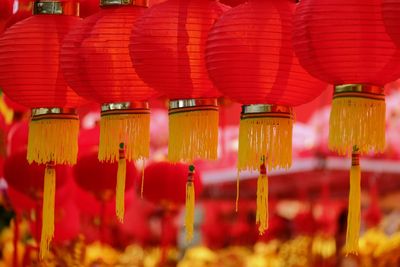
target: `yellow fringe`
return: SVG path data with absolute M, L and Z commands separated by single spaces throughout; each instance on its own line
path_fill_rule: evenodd
M 255 171 L 259 169 L 259 163 L 262 156 L 267 155 L 268 159 L 268 166 L 269 170 L 278 168 L 289 169 L 292 163 L 292 136 L 293 120 L 286 118 L 276 118 L 267 117 L 263 118 L 249 118 L 240 120 L 239 139 L 239 150 L 238 169 L 239 171 L 250 170 Z
M 45 164 L 49 162 L 54 162 L 54 164 L 66 164 L 73 165 L 77 162 L 78 145 L 79 123 L 79 119 L 43 119 L 39 120 L 30 120 L 29 130 L 27 156 L 28 163 L 36 162 L 39 164 Z
M 269 215 L 268 208 L 268 179 L 267 175 L 263 174 L 260 174 L 258 178 L 257 187 L 257 201 L 256 218 L 256 222 L 259 226 L 259 235 L 263 235 L 268 228 L 268 219 Z
M 378 152 L 383 152 L 385 147 L 385 114 L 386 106 L 385 101 L 358 97 L 339 97 L 333 99 L 332 108 L 330 118 L 329 141 L 329 149 L 336 152 L 341 155 L 350 154 L 353 146 L 355 145 L 358 147 L 361 154 L 367 153 L 371 151 Z
M 54 235 L 54 222 L 55 200 L 56 174 L 54 166 L 46 166 L 44 180 L 43 208 L 42 215 L 42 228 L 40 244 L 40 258 L 43 259 L 48 255 L 49 250 L 51 241 Z
M 192 181 L 188 181 L 186 187 L 186 198 L 185 219 L 186 239 L 187 243 L 188 242 L 192 241 L 193 237 L 194 227 L 194 219 L 195 199 L 195 193 L 194 184 Z
M 14 111 L 10 108 L 9 108 L 5 102 L 3 93 L 0 97 L 0 112 L 3 116 L 6 123 L 7 124 L 11 124 L 13 120 L 14 115 Z
M 350 188 L 349 199 L 348 214 L 347 227 L 346 242 L 344 250 L 345 254 L 358 254 L 359 248 L 360 218 L 361 220 L 361 200 L 360 202 L 361 194 L 361 173 L 360 166 L 356 165 L 351 167 L 350 174 Z
M 219 113 L 215 110 L 204 110 L 200 111 L 192 111 L 169 114 L 169 144 L 168 157 L 170 161 L 175 162 L 183 161 L 186 162 L 192 162 L 197 159 L 215 160 L 217 159 L 218 139 L 218 129 Z
M 129 161 L 141 159 L 149 157 L 150 137 L 150 114 L 119 114 L 117 115 L 112 115 L 102 116 L 100 122 L 100 137 L 98 157 L 100 161 L 115 162 L 119 159 L 119 145 L 121 142 L 125 144 L 126 148 L 126 159 Z
M 118 162 L 117 182 L 116 187 L 116 214 L 118 219 L 122 224 L 124 220 L 124 215 L 125 193 L 126 173 L 126 160 L 125 158 L 121 158 Z

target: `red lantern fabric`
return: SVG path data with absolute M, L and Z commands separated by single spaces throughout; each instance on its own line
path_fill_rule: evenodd
M 115 195 L 116 184 L 116 180 L 115 176 L 118 168 L 118 163 L 100 163 L 97 156 L 97 149 L 88 152 L 84 152 L 80 155 L 77 163 L 74 167 L 75 181 L 81 188 L 90 192 L 100 199 L 104 200 L 108 200 Z M 127 163 L 126 190 L 133 186 L 133 182 L 138 173 L 133 163 Z
M 396 0 L 382 0 L 382 7 L 383 17 L 387 32 L 397 46 L 400 46 L 400 22 L 398 19 L 398 13 L 400 10 L 400 1 Z
M 146 101 L 156 95 L 156 92 L 148 86 L 140 79 L 132 66 L 129 54 L 128 45 L 132 26 L 145 9 L 144 7 L 132 6 L 110 6 L 87 18 L 81 23 L 69 34 L 64 42 L 61 57 L 61 66 L 63 70 L 64 76 L 73 89 L 81 96 L 88 99 L 92 99 L 101 104 L 133 101 Z
M 381 0 L 303 0 L 298 6 L 294 18 L 293 47 L 303 67 L 308 70 L 310 74 L 322 80 L 335 85 L 348 84 L 365 84 L 381 86 L 399 77 L 399 64 L 400 54 L 386 32 L 382 17 Z
M 4 0 L 0 6 L 0 33 L 3 32 L 6 28 L 6 24 L 8 20 L 12 15 L 13 7 L 13 0 Z
M 293 51 L 290 36 L 292 29 L 292 16 L 295 5 L 293 2 L 276 0 L 272 1 L 252 0 L 247 3 L 234 8 L 224 14 L 215 24 L 209 35 L 206 54 L 208 71 L 213 81 L 224 95 L 242 104 L 270 104 L 290 106 L 296 106 L 309 102 L 320 94 L 327 86 L 312 77 L 301 67 Z
M 145 168 L 144 175 L 145 176 L 143 197 L 147 200 L 159 205 L 160 204 L 167 205 L 184 205 L 186 198 L 186 185 L 189 169 L 189 165 L 181 163 L 177 163 L 175 164 L 167 162 L 153 162 Z M 195 192 L 195 196 L 198 197 L 202 190 L 202 185 L 201 176 L 197 170 L 194 177 Z
M 80 0 L 79 2 L 80 6 L 79 15 L 83 18 L 87 17 L 99 11 L 100 10 L 99 1 L 100 0 Z
M 130 45 L 130 50 L 133 64 L 137 72 L 144 81 L 161 93 L 172 99 L 211 98 L 220 96 L 220 94 L 209 79 L 205 65 L 204 54 L 207 35 L 214 22 L 227 8 L 216 1 L 192 0 L 188 1 L 176 0 L 170 0 L 152 7 L 142 16 L 138 20 L 133 29 Z
M 59 57 L 62 40 L 69 30 L 77 24 L 79 18 L 73 16 L 53 15 L 36 15 L 22 21 L 9 28 L 0 39 L 0 85 L 10 99 L 29 108 L 52 107 L 60 107 L 73 108 L 82 104 L 83 102 L 82 98 L 78 97 L 75 92 L 70 89 L 64 80 L 59 65 Z
M 18 191 L 34 199 L 37 199 L 42 197 L 43 190 L 44 186 L 44 181 L 45 165 L 39 165 L 35 163 L 29 164 L 26 158 L 26 149 L 22 149 L 8 157 L 5 161 L 4 166 L 4 177 L 9 185 Z M 63 165 L 58 165 L 54 168 L 56 168 L 57 174 L 57 178 L 56 187 L 59 188 L 63 186 L 67 182 L 69 175 L 70 170 L 67 166 Z

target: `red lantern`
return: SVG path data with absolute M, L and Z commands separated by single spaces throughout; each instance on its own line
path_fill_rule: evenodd
M 78 163 L 74 167 L 75 181 L 81 188 L 92 193 L 97 198 L 102 201 L 107 201 L 115 195 L 116 185 L 117 181 L 114 177 L 118 167 L 118 163 L 103 163 L 98 161 L 97 154 L 97 149 L 92 149 L 94 150 L 84 152 L 80 154 Z M 134 178 L 139 175 L 133 163 L 127 164 L 126 188 L 127 190 L 133 186 Z
M 154 162 L 146 167 L 144 173 L 146 178 L 145 185 L 146 190 L 143 193 L 143 197 L 150 202 L 167 207 L 184 205 L 186 197 L 185 190 L 185 186 L 187 182 L 188 172 L 188 165 L 180 163 L 175 164 L 167 162 Z M 196 196 L 199 196 L 202 190 L 202 186 L 200 174 L 196 173 L 194 177 L 195 191 Z
M 34 15 L 14 25 L 7 30 L 0 39 L 0 86 L 10 99 L 32 109 L 32 115 L 30 124 L 27 155 L 28 161 L 46 165 L 43 207 L 43 227 L 41 243 L 41 257 L 45 257 L 54 229 L 54 213 L 55 172 L 54 165 L 61 164 L 72 164 L 76 162 L 78 146 L 77 141 L 79 129 L 79 121 L 74 108 L 82 104 L 82 100 L 69 88 L 64 80 L 59 67 L 59 54 L 62 40 L 67 33 L 79 20 L 74 14 L 77 9 L 76 3 L 55 1 L 36 1 L 34 8 Z
M 292 158 L 292 140 L 293 112 L 292 107 L 309 102 L 320 94 L 327 86 L 312 77 L 301 67 L 293 52 L 290 36 L 292 29 L 292 15 L 295 4 L 290 1 L 274 0 L 270 1 L 256 0 L 251 1 L 227 11 L 215 24 L 210 32 L 207 44 L 206 57 L 208 70 L 211 78 L 219 89 L 226 96 L 244 105 L 242 111 L 239 134 L 239 149 L 238 170 L 261 170 L 257 198 L 257 220 L 260 224 L 260 234 L 267 230 L 267 185 L 266 168 L 272 169 L 281 168 L 287 169 L 291 166 Z
M 26 195 L 35 200 L 41 199 L 43 196 L 45 166 L 36 164 L 37 163 L 29 164 L 26 158 L 26 149 L 20 149 L 7 157 L 4 163 L 4 177 L 9 185 L 18 191 Z M 67 166 L 60 165 L 56 167 L 57 175 L 57 182 L 56 187 L 59 188 L 63 186 L 66 182 L 68 178 L 69 171 Z
M 4 0 L 0 6 L 0 33 L 4 31 L 6 28 L 6 24 L 8 19 L 12 16 L 13 6 L 13 0 Z
M 144 198 L 150 201 L 161 205 L 166 208 L 170 208 L 182 204 L 186 202 L 185 223 L 187 240 L 191 240 L 193 236 L 194 210 L 195 198 L 201 193 L 202 187 L 200 176 L 195 170 L 193 165 L 188 165 L 180 163 L 175 164 L 167 162 L 155 162 L 146 167 L 144 174 L 146 178 L 145 185 L 146 189 L 143 193 Z
M 218 110 L 216 97 L 221 96 L 209 79 L 205 65 L 204 56 L 206 39 L 213 22 L 228 8 L 216 1 L 192 0 L 185 1 L 181 0 L 170 0 L 151 7 L 137 22 L 132 33 L 130 48 L 133 66 L 144 81 L 161 93 L 166 95 L 170 99 L 169 122 L 169 160 L 176 162 L 181 160 L 191 162 L 197 158 L 206 159 L 217 159 L 218 128 Z
M 381 0 L 304 0 L 298 5 L 294 18 L 293 45 L 301 64 L 314 76 L 335 86 L 332 109 L 330 118 L 329 141 L 330 149 L 341 154 L 352 154 L 352 166 L 350 176 L 350 189 L 347 240 L 345 248 L 346 253 L 357 253 L 360 227 L 360 176 L 359 155 L 365 153 L 372 152 L 383 152 L 385 148 L 385 99 L 383 86 L 387 83 L 396 79 L 400 76 L 400 70 L 399 66 L 400 54 L 386 32 L 382 16 Z
M 81 96 L 95 101 L 102 105 L 101 111 L 99 154 L 99 160 L 113 163 L 118 160 L 120 165 L 117 176 L 124 180 L 125 158 L 129 161 L 148 158 L 149 154 L 150 132 L 150 114 L 148 100 L 156 95 L 155 91 L 148 86 L 138 77 L 131 63 L 128 46 L 132 26 L 146 8 L 147 1 L 122 1 L 102 0 L 101 4 L 104 8 L 99 12 L 87 18 L 73 31 L 65 39 L 61 55 L 62 67 L 64 76 L 74 90 Z M 123 214 L 118 218 L 123 221 Z M 119 183 L 123 183 L 122 179 Z

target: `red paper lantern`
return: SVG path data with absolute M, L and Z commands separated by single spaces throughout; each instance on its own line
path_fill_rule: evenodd
M 400 75 L 398 62 L 400 58 L 400 54 L 386 32 L 382 17 L 381 0 L 370 0 L 366 1 L 356 0 L 347 1 L 343 0 L 336 1 L 330 0 L 306 0 L 299 4 L 294 18 L 293 45 L 296 53 L 302 65 L 314 76 L 336 86 L 331 117 L 329 144 L 331 149 L 342 154 L 351 153 L 353 146 L 357 146 L 360 152 L 365 153 L 371 151 L 382 152 L 385 147 L 384 84 L 397 79 Z M 337 20 L 338 13 L 345 18 Z
M 118 163 L 102 163 L 98 161 L 97 154 L 97 149 L 93 149 L 95 150 L 83 152 L 79 157 L 78 163 L 74 166 L 75 182 L 83 189 L 90 192 L 100 200 L 107 201 L 115 195 L 116 185 L 115 173 L 117 173 Z M 133 182 L 135 177 L 139 175 L 133 163 L 127 164 L 126 187 L 127 190 L 133 186 Z
M 169 0 L 152 7 L 142 16 L 138 20 L 133 29 L 130 46 L 132 62 L 137 72 L 144 81 L 161 93 L 166 95 L 170 99 L 169 146 L 169 160 L 176 162 L 181 160 L 191 162 L 197 158 L 208 159 L 217 159 L 218 127 L 218 111 L 216 99 L 220 94 L 209 79 L 204 60 L 205 45 L 208 33 L 215 20 L 228 8 L 216 1 L 192 0 Z
M 146 5 L 145 1 L 135 1 L 135 5 L 130 1 L 117 4 L 116 1 L 102 0 L 102 4 L 104 8 L 99 12 L 87 18 L 68 35 L 64 41 L 61 57 L 62 67 L 64 76 L 73 89 L 81 96 L 96 101 L 102 105 L 101 130 L 100 138 L 99 157 L 100 161 L 109 161 L 113 162 L 119 159 L 119 146 L 122 142 L 126 148 L 126 156 L 128 160 L 135 160 L 149 157 L 149 126 L 150 118 L 147 100 L 155 96 L 156 92 L 145 84 L 138 76 L 132 66 L 129 54 L 128 45 L 132 26 L 145 9 Z
M 260 224 L 260 233 L 264 233 L 267 228 L 268 219 L 267 202 L 268 186 L 266 174 L 266 168 L 272 169 L 279 168 L 289 169 L 292 162 L 292 140 L 293 112 L 292 107 L 309 102 L 316 97 L 325 89 L 326 85 L 309 75 L 300 65 L 293 52 L 290 35 L 292 30 L 292 17 L 295 4 L 291 1 L 273 0 L 269 1 L 259 0 L 250 0 L 249 2 L 236 7 L 226 12 L 215 24 L 210 32 L 207 44 L 206 57 L 209 74 L 215 84 L 224 95 L 244 105 L 242 109 L 239 134 L 239 149 L 238 170 L 260 170 L 260 178 L 258 183 L 257 202 L 257 220 Z
M 359 158 L 360 154 L 372 152 L 383 152 L 385 148 L 385 99 L 383 86 L 387 83 L 396 79 L 400 76 L 400 53 L 386 32 L 382 15 L 381 0 L 304 0 L 298 5 L 294 18 L 293 45 L 302 66 L 314 76 L 335 86 L 333 101 L 330 119 L 329 140 L 329 148 L 340 154 L 352 154 L 352 166 L 350 176 L 350 189 L 347 240 L 345 247 L 346 253 L 357 253 L 360 227 L 360 173 Z
M 188 175 L 188 169 L 189 165 L 181 163 L 177 163 L 175 164 L 167 162 L 153 162 L 145 168 L 144 174 L 146 178 L 145 183 L 145 189 L 142 196 L 147 200 L 158 205 L 161 205 L 167 208 L 179 206 L 185 204 L 186 195 L 185 191 Z M 202 190 L 201 175 L 196 171 L 194 178 L 195 190 L 195 195 L 199 196 Z
M 156 95 L 155 91 L 144 83 L 135 72 L 130 59 L 128 45 L 132 27 L 136 20 L 146 9 L 147 1 L 122 1 L 102 0 L 101 3 L 104 8 L 99 12 L 87 18 L 74 30 L 66 37 L 61 55 L 61 59 L 64 76 L 74 90 L 81 96 L 94 101 L 102 105 L 101 109 L 99 155 L 99 160 L 113 163 L 117 160 L 122 168 L 118 168 L 118 179 L 125 179 L 124 167 L 127 161 L 149 158 L 150 136 L 150 114 L 148 100 Z M 118 184 L 125 183 L 120 180 Z
M 76 15 L 77 7 L 75 2 L 57 1 L 53 2 L 40 0 L 35 2 L 34 9 L 34 15 L 10 27 L 0 38 L 0 86 L 11 100 L 32 109 L 32 115 L 30 124 L 27 154 L 28 162 L 33 163 L 46 164 L 44 188 L 42 237 L 40 247 L 41 258 L 45 256 L 54 232 L 54 200 L 56 177 L 54 165 L 61 164 L 72 164 L 76 162 L 78 147 L 77 140 L 79 129 L 79 119 L 74 109 L 84 102 L 67 85 L 63 78 L 59 65 L 59 57 L 62 40 L 67 33 L 80 19 L 72 15 Z
M 20 149 L 7 157 L 4 163 L 4 177 L 9 185 L 18 191 L 28 196 L 33 199 L 37 200 L 42 198 L 43 196 L 44 181 L 45 165 L 39 165 L 35 163 L 29 164 L 26 158 L 26 149 Z M 56 187 L 59 188 L 63 186 L 66 182 L 68 178 L 69 171 L 67 166 L 60 165 L 56 166 L 57 176 L 57 180 Z

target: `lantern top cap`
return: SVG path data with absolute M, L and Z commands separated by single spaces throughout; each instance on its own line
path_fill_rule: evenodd
M 33 10 L 33 14 L 36 15 L 73 15 L 78 16 L 79 14 L 79 4 L 75 2 L 65 2 L 58 0 L 51 0 L 53 1 L 45 0 L 36 0 L 34 3 Z
M 100 0 L 100 5 L 101 7 L 114 6 L 121 6 L 130 5 L 137 6 L 148 7 L 148 0 Z

